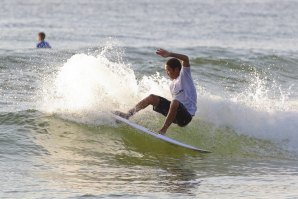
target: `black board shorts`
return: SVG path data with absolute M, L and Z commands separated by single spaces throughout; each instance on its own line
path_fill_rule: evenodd
M 182 127 L 186 126 L 192 119 L 192 115 L 188 112 L 184 105 L 180 102 L 179 101 L 179 105 L 176 116 L 173 122 L 174 123 Z M 153 106 L 153 110 L 165 116 L 167 116 L 167 115 L 169 111 L 171 102 L 168 100 L 162 97 L 158 96 L 160 98 L 160 102 L 159 102 L 158 106 Z

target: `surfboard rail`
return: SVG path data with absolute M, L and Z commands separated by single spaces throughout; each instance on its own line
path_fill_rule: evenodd
M 143 133 L 147 134 L 164 141 L 175 145 L 189 149 L 202 153 L 211 153 L 211 151 L 206 150 L 195 147 L 181 142 L 166 136 L 155 132 L 148 129 L 142 126 L 131 121 L 114 114 L 112 114 L 114 118 L 118 121 L 122 122 L 138 130 Z

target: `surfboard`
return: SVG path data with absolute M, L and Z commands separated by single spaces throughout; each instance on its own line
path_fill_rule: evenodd
M 195 151 L 202 153 L 211 153 L 210 151 L 198 148 L 195 147 L 181 142 L 166 136 L 152 131 L 142 126 L 131 121 L 114 114 L 112 114 L 114 118 L 118 121 L 122 122 L 138 130 L 138 132 L 141 132 L 154 137 L 156 138 L 164 141 L 175 145 L 178 146 Z

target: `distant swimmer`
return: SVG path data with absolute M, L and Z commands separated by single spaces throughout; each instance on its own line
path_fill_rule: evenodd
M 156 50 L 156 54 L 161 56 L 165 58 L 171 57 L 165 64 L 165 71 L 172 81 L 170 85 L 170 91 L 172 95 L 172 102 L 160 96 L 155 95 L 151 94 L 139 102 L 135 107 L 131 109 L 126 113 L 116 111 L 115 114 L 128 119 L 132 116 L 137 112 L 145 108 L 149 105 L 153 105 L 153 110 L 165 116 L 166 118 L 162 127 L 159 131 L 160 134 L 165 134 L 167 130 L 172 123 L 176 123 L 178 126 L 183 127 L 190 123 L 197 109 L 197 94 L 196 90 L 191 74 L 190 65 L 188 56 L 181 54 L 174 53 L 161 49 Z
M 48 42 L 47 42 L 44 40 L 46 36 L 44 32 L 39 32 L 38 35 L 38 42 L 36 47 L 39 48 L 51 48 L 51 47 Z

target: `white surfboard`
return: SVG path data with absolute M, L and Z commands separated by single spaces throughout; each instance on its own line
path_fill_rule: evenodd
M 113 117 L 117 120 L 122 122 L 144 133 L 152 136 L 159 139 L 172 144 L 179 146 L 196 151 L 202 153 L 209 153 L 211 152 L 203 149 L 201 149 L 197 148 L 190 145 L 188 145 L 173 139 L 158 133 L 151 131 L 148 129 L 131 121 L 114 114 L 113 113 Z

